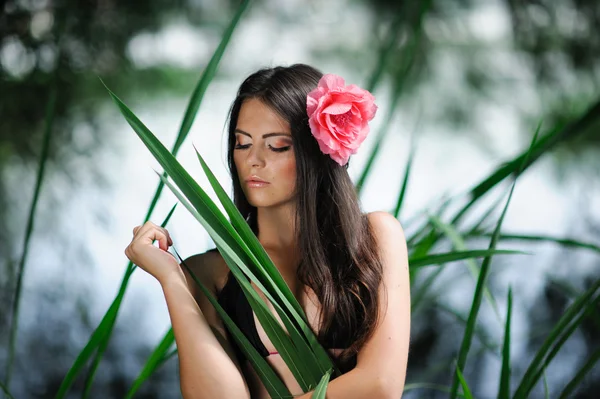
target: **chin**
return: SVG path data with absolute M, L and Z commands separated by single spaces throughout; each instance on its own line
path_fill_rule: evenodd
M 282 206 L 290 203 L 292 199 L 290 198 L 279 198 L 281 199 L 265 196 L 254 196 L 247 196 L 248 203 L 252 206 L 256 208 L 272 208 Z

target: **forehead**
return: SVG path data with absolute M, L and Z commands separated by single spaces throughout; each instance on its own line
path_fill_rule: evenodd
M 252 98 L 244 100 L 239 113 L 236 127 L 253 135 L 271 132 L 279 132 L 292 133 L 288 122 L 277 113 L 259 99 Z

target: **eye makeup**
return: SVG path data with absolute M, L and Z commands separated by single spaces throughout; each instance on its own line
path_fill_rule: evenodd
M 285 152 L 289 150 L 290 150 L 291 146 L 279 147 L 274 147 L 270 145 L 268 145 L 269 149 L 274 152 Z M 236 144 L 234 148 L 235 149 L 242 150 L 247 149 L 249 148 L 251 144 L 242 145 L 240 144 Z

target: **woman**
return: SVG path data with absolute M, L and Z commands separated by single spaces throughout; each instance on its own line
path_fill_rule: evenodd
M 329 383 L 327 398 L 401 398 L 407 363 L 410 325 L 410 299 L 406 243 L 400 223 L 386 212 L 362 213 L 355 190 L 347 171 L 349 155 L 356 152 L 369 130 L 368 123 L 376 111 L 372 95 L 334 75 L 324 75 L 310 66 L 298 64 L 292 66 L 263 69 L 251 75 L 242 83 L 230 112 L 228 158 L 233 184 L 234 201 L 304 310 L 313 330 L 343 374 Z M 172 243 L 167 230 L 149 222 L 135 228 L 133 240 L 125 252 L 133 262 L 157 278 L 163 288 L 179 352 L 181 390 L 185 398 L 269 398 L 265 388 L 229 334 L 215 310 L 168 250 Z M 275 369 L 294 396 L 310 399 L 311 393 L 304 394 L 258 322 L 240 288 L 218 251 L 211 250 L 184 260 L 200 280 L 217 296 L 220 303 L 257 349 Z M 262 292 L 252 284 L 277 318 L 275 311 Z M 159 249 L 152 245 L 152 240 L 159 240 Z

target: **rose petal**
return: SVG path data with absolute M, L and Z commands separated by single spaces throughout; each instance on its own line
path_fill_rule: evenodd
M 340 87 L 345 87 L 345 83 L 344 79 L 337 75 L 333 74 L 326 74 L 320 79 L 318 87 L 319 86 L 324 88 L 328 90 L 332 90 L 337 88 Z
M 335 102 L 337 103 L 333 103 L 321 111 L 324 113 L 333 114 L 335 115 L 344 114 L 349 111 L 352 107 L 352 103 L 339 103 Z

